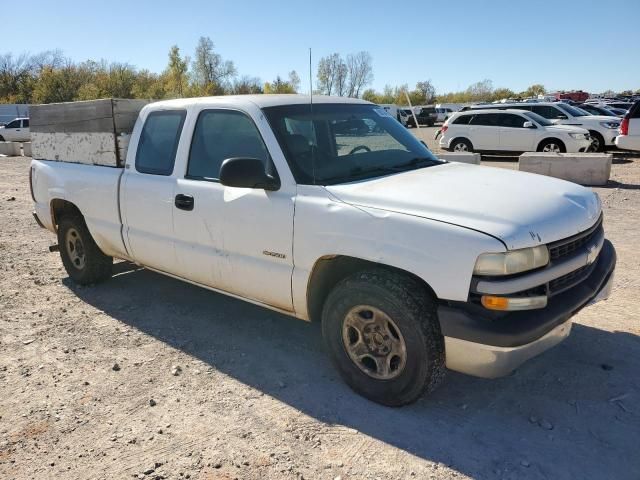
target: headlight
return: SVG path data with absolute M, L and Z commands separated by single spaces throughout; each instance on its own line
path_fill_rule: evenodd
M 498 275 L 510 275 L 542 267 L 548 264 L 549 260 L 549 255 L 548 248 L 544 245 L 535 247 L 522 249 L 499 253 L 486 253 L 479 256 L 476 262 L 474 270 L 475 275 L 491 276 Z
M 620 123 L 616 122 L 600 122 L 600 125 L 606 128 L 611 129 L 616 129 L 620 127 Z
M 581 133 L 569 133 L 569 135 L 573 138 L 577 140 L 582 140 L 586 138 L 586 135 Z

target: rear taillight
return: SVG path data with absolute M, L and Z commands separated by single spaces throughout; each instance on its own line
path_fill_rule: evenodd
M 620 126 L 620 134 L 623 135 L 628 135 L 629 125 L 629 119 L 630 118 L 626 117 L 625 118 L 624 117 Z
M 445 124 L 445 125 L 442 126 L 441 131 L 443 133 L 445 133 L 447 131 L 448 127 L 449 126 Z

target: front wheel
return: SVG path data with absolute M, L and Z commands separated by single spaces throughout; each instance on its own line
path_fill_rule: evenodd
M 600 152 L 604 151 L 604 139 L 601 134 L 595 131 L 590 131 L 591 141 L 591 145 L 590 150 L 594 152 Z
M 563 153 L 567 151 L 564 145 L 561 141 L 554 139 L 549 139 L 542 141 L 539 145 L 537 149 L 538 152 L 551 153 Z
M 113 258 L 104 254 L 99 248 L 92 237 L 82 217 L 78 215 L 66 215 L 60 221 L 58 227 L 58 242 L 61 259 L 68 274 L 77 284 L 84 285 L 98 283 L 108 279 L 112 273 Z
M 400 406 L 413 402 L 425 392 L 433 390 L 444 376 L 444 344 L 437 318 L 435 301 L 421 284 L 409 277 L 395 272 L 379 269 L 357 273 L 339 282 L 329 295 L 323 308 L 322 327 L 324 340 L 333 362 L 344 380 L 354 391 L 371 400 L 387 406 Z

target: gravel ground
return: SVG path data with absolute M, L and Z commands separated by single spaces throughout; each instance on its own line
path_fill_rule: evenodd
M 609 187 L 596 189 L 603 199 L 606 229 L 620 256 L 612 298 L 581 311 L 569 339 L 508 377 L 492 381 L 473 378 L 450 372 L 444 385 L 432 395 L 402 409 L 386 409 L 356 396 L 341 382 L 324 354 L 318 325 L 308 324 L 120 262 L 113 279 L 97 287 L 80 288 L 69 281 L 56 254 L 47 253 L 54 236 L 38 227 L 30 216 L 31 204 L 27 182 L 29 159 L 0 157 L 0 399 L 0 479 L 66 478 L 77 479 L 163 478 L 226 479 L 400 479 L 409 478 L 640 479 L 640 326 L 640 268 L 638 214 L 640 207 L 640 159 L 618 158 Z

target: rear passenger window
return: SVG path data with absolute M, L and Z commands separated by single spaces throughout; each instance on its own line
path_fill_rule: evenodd
M 629 118 L 640 118 L 640 101 L 638 101 L 630 108 L 629 113 Z
M 135 167 L 138 172 L 151 174 L 168 176 L 172 174 L 178 144 L 186 113 L 182 111 L 170 110 L 172 111 L 158 111 L 150 113 L 147 117 L 140 138 L 136 155 Z
M 499 116 L 502 114 L 492 113 L 486 114 L 476 114 L 473 119 L 470 123 L 471 125 L 486 126 L 498 126 L 499 122 Z
M 218 180 L 221 165 L 225 159 L 238 157 L 247 158 L 256 158 L 262 161 L 266 166 L 270 166 L 268 151 L 257 128 L 251 119 L 244 113 L 232 110 L 205 110 L 199 116 L 195 129 L 192 142 L 187 171 L 187 177 L 194 179 L 207 179 Z
M 518 115 L 512 114 L 500 114 L 499 124 L 504 127 L 515 128 L 523 128 L 523 125 L 526 120 L 522 117 Z
M 467 125 L 469 124 L 472 117 L 472 115 L 462 115 L 455 119 L 452 123 L 454 124 Z
M 562 113 L 556 108 L 551 106 L 537 105 L 532 107 L 532 111 L 548 119 L 557 119 Z

